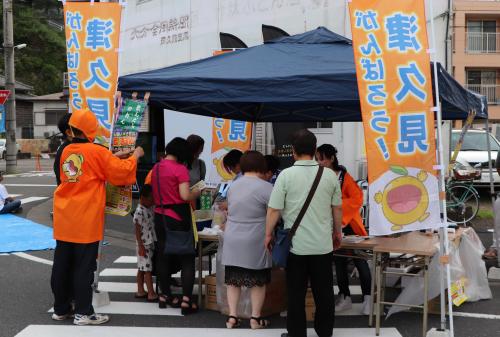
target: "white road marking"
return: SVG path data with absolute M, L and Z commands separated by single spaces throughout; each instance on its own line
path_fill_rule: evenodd
M 463 317 L 470 318 L 489 319 L 493 319 L 500 320 L 500 315 L 485 314 L 477 313 L 458 312 L 454 311 L 453 314 L 453 316 Z
M 128 277 L 135 277 L 137 274 L 137 269 L 135 268 L 107 268 L 100 272 L 100 276 L 105 277 L 115 277 L 119 276 Z M 204 277 L 209 275 L 208 271 L 203 271 L 202 275 Z M 175 277 L 181 277 L 181 273 L 179 272 L 171 276 Z M 198 271 L 196 271 L 196 276 L 198 275 Z
M 15 184 L 4 184 L 4 186 L 17 187 L 57 187 L 57 185 L 55 184 L 19 184 L 13 183 Z
M 110 277 L 115 276 L 129 276 L 127 277 L 136 276 L 137 274 L 137 269 L 125 268 L 107 268 L 103 270 L 102 270 L 99 275 L 103 277 L 110 276 Z
M 24 194 L 10 194 L 9 196 L 13 198 L 16 198 L 21 196 Z
M 21 173 L 5 175 L 4 177 L 15 177 L 19 178 L 20 177 L 24 178 L 29 177 L 55 177 L 55 175 L 53 171 L 31 171 L 29 172 Z
M 12 253 L 12 255 L 15 255 L 22 258 L 30 260 L 36 262 L 48 265 L 53 265 L 53 262 L 49 260 L 38 257 L 21 252 L 16 252 L 18 253 Z
M 137 257 L 135 256 L 122 256 L 120 257 L 113 262 L 115 263 L 128 263 L 137 264 Z
M 98 290 L 110 293 L 129 293 L 131 294 L 137 291 L 137 283 L 117 282 L 99 282 L 98 286 Z M 195 284 L 193 290 L 193 294 L 196 295 L 198 294 L 198 286 L 199 285 Z M 173 287 L 172 292 L 176 293 L 182 289 L 179 287 Z
M 76 337 L 135 337 L 139 336 L 158 337 L 163 337 L 167 335 L 171 337 L 190 337 L 194 336 L 213 337 L 275 337 L 286 331 L 285 329 L 266 329 L 260 330 L 242 329 L 238 329 L 237 333 L 230 329 L 204 328 L 164 328 L 142 327 L 90 326 L 50 325 L 30 325 L 18 334 L 15 337 L 65 337 L 69 336 Z M 341 329 L 334 329 L 333 334 L 336 337 L 374 337 L 374 328 L 343 328 Z M 388 337 L 403 337 L 396 328 L 381 328 L 381 336 Z M 317 336 L 313 329 L 308 329 L 308 337 Z
M 26 197 L 28 198 L 18 199 L 21 201 L 21 205 L 27 204 L 27 203 L 39 201 L 48 199 L 48 197 Z
M 137 264 L 137 257 L 135 256 L 121 256 L 115 260 L 114 263 L 127 264 Z M 352 296 L 358 295 L 362 295 L 362 291 L 360 286 L 358 285 L 354 285 L 349 287 L 351 295 Z M 339 290 L 337 286 L 334 286 L 334 293 L 337 294 L 339 293 Z M 175 277 L 180 277 L 180 273 L 176 273 Z M 204 272 L 203 277 L 207 276 Z M 114 275 L 117 276 L 122 276 L 120 275 Z M 100 274 L 102 275 L 100 276 L 106 276 L 104 275 Z
M 161 309 L 158 307 L 158 303 L 136 302 L 116 302 L 112 301 L 109 305 L 99 307 L 98 310 L 99 313 L 110 314 L 124 314 L 135 315 L 158 316 L 182 316 L 180 309 L 166 308 L 168 309 Z M 51 314 L 53 311 L 53 307 L 49 311 Z

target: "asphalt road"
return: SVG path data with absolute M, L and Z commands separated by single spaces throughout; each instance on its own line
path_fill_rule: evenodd
M 110 309 L 112 320 L 105 329 L 99 327 L 85 328 L 72 326 L 70 322 L 53 322 L 48 311 L 52 305 L 52 296 L 50 286 L 51 261 L 53 256 L 53 251 L 37 251 L 19 255 L 0 255 L 0 269 L 2 273 L 0 280 L 1 297 L 0 304 L 0 337 L 57 336 L 73 335 L 78 336 L 136 336 L 142 334 L 146 336 L 225 336 L 225 317 L 214 311 L 203 311 L 195 315 L 182 317 L 174 310 L 161 311 L 153 304 L 147 304 L 133 298 L 135 265 L 129 257 L 135 256 L 135 244 L 132 232 L 133 228 L 130 217 L 108 216 L 106 220 L 106 246 L 104 247 L 101 286 L 111 290 L 110 295 L 114 308 Z M 11 194 L 17 194 L 19 198 L 46 198 L 32 201 L 24 205 L 24 210 L 19 216 L 26 217 L 43 225 L 51 226 L 50 212 L 52 205 L 52 195 L 55 188 L 55 179 L 50 173 L 51 161 L 42 161 L 42 170 L 47 172 L 33 173 L 34 160 L 19 161 L 19 174 L 6 177 L 4 183 Z M 500 336 L 500 283 L 489 282 L 494 296 L 492 300 L 464 304 L 456 311 L 470 313 L 474 317 L 455 317 L 455 336 Z M 397 336 L 420 337 L 422 314 L 415 312 L 408 312 L 394 315 L 383 322 L 384 329 L 381 336 Z M 337 315 L 335 322 L 335 336 L 374 336 L 374 331 L 367 328 L 367 317 L 358 315 Z M 271 318 L 273 329 L 250 333 L 246 328 L 249 322 L 245 322 L 245 329 L 228 332 L 232 336 L 279 336 L 285 326 L 286 319 L 276 316 Z M 430 315 L 428 327 L 439 327 L 439 315 Z M 485 233 L 480 235 L 484 241 L 490 240 L 491 235 Z M 353 301 L 361 302 L 361 296 L 353 294 Z M 354 294 L 358 289 L 356 280 L 352 280 Z M 387 296 L 394 297 L 395 291 L 389 291 Z M 0 171 L 5 162 L 0 160 Z M 41 258 L 34 262 L 33 257 Z

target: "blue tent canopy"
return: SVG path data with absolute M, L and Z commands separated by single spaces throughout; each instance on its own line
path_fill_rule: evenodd
M 268 122 L 347 121 L 361 121 L 361 115 L 352 44 L 350 40 L 332 32 L 322 26 L 315 30 L 293 36 L 279 38 L 265 44 L 209 58 L 156 70 L 119 77 L 118 89 L 125 95 L 131 95 L 133 91 L 142 94 L 150 91 L 150 104 L 159 107 L 194 114 L 243 120 Z M 457 82 L 438 64 L 439 87 L 444 119 L 452 120 L 465 119 L 470 110 L 475 110 L 479 118 L 487 118 L 487 104 L 485 98 L 471 92 L 464 88 Z

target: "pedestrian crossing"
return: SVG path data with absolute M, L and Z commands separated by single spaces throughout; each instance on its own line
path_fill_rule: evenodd
M 234 330 L 215 328 L 164 328 L 142 327 L 128 327 L 104 326 L 88 327 L 90 326 L 69 326 L 31 325 L 19 333 L 16 337 L 63 337 L 72 336 L 113 337 L 117 336 L 124 337 L 135 337 L 139 336 L 158 337 L 162 337 L 166 336 L 173 337 L 196 337 L 200 336 L 205 337 L 277 337 L 285 330 L 281 329 L 268 329 L 258 330 L 242 329 Z M 365 328 L 347 329 L 334 329 L 333 335 L 336 337 L 370 337 L 374 336 L 374 329 Z M 396 328 L 382 328 L 380 334 L 383 337 L 402 337 Z M 308 329 L 308 337 L 317 336 L 313 329 Z
M 103 326 L 85 327 L 61 324 L 50 321 L 49 315 L 47 315 L 48 325 L 29 325 L 14 337 L 64 337 L 69 336 L 88 337 L 110 337 L 115 336 L 126 337 L 149 336 L 154 337 L 158 336 L 183 337 L 199 336 L 208 337 L 232 337 L 236 336 L 249 337 L 264 337 L 279 336 L 285 329 L 268 329 L 257 331 L 253 331 L 249 329 L 239 329 L 236 334 L 233 330 L 222 329 L 224 318 L 217 319 L 212 328 L 190 328 L 189 326 L 196 326 L 197 318 L 209 312 L 202 312 L 196 315 L 183 318 L 179 309 L 168 308 L 159 310 L 157 303 L 151 303 L 134 300 L 134 295 L 137 290 L 135 279 L 137 271 L 136 266 L 137 260 L 135 256 L 121 256 L 114 261 L 111 267 L 105 269 L 100 272 L 99 290 L 110 293 L 110 304 L 96 308 L 97 312 L 110 315 L 111 322 Z M 336 329 L 333 334 L 337 337 L 366 337 L 374 335 L 374 329 L 366 328 L 366 323 L 360 323 L 360 328 Z M 142 316 L 148 323 L 153 318 L 161 327 L 143 327 L 133 326 Z M 396 328 L 382 328 L 381 337 L 402 337 Z M 361 309 L 361 303 L 353 305 L 353 310 L 337 314 L 337 316 L 351 316 L 360 315 Z M 362 294 L 359 286 L 351 287 L 352 294 Z M 135 317 L 126 321 L 128 326 L 123 326 L 123 317 Z M 173 293 L 181 293 L 182 289 L 173 287 Z M 317 336 L 311 328 L 308 332 L 308 336 Z M 197 295 L 199 290 L 196 284 L 192 294 Z M 190 319 L 190 323 L 171 323 Z M 169 321 L 155 320 L 155 316 L 159 319 L 168 317 Z M 165 327 L 165 325 L 178 325 L 183 327 Z M 53 313 L 52 307 L 47 313 Z M 114 320 L 119 324 L 113 325 Z M 209 273 L 204 271 L 203 276 Z M 181 277 L 178 273 L 175 277 Z M 360 321 L 365 322 L 364 318 Z

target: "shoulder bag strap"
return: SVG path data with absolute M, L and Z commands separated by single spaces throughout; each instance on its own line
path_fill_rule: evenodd
M 160 179 L 159 175 L 160 171 L 159 168 L 159 164 L 158 162 L 154 168 L 156 172 L 156 181 L 158 190 L 158 194 L 160 203 L 160 205 L 155 205 L 158 206 L 163 209 L 163 205 L 161 195 Z M 162 217 L 162 220 L 166 231 L 166 222 L 164 212 L 163 214 L 163 210 L 161 213 Z
M 307 197 L 304 204 L 297 217 L 291 229 L 288 234 L 288 239 L 291 240 L 295 234 L 299 226 L 301 221 L 305 214 L 316 191 L 322 176 L 325 167 L 319 166 L 317 174 Z

